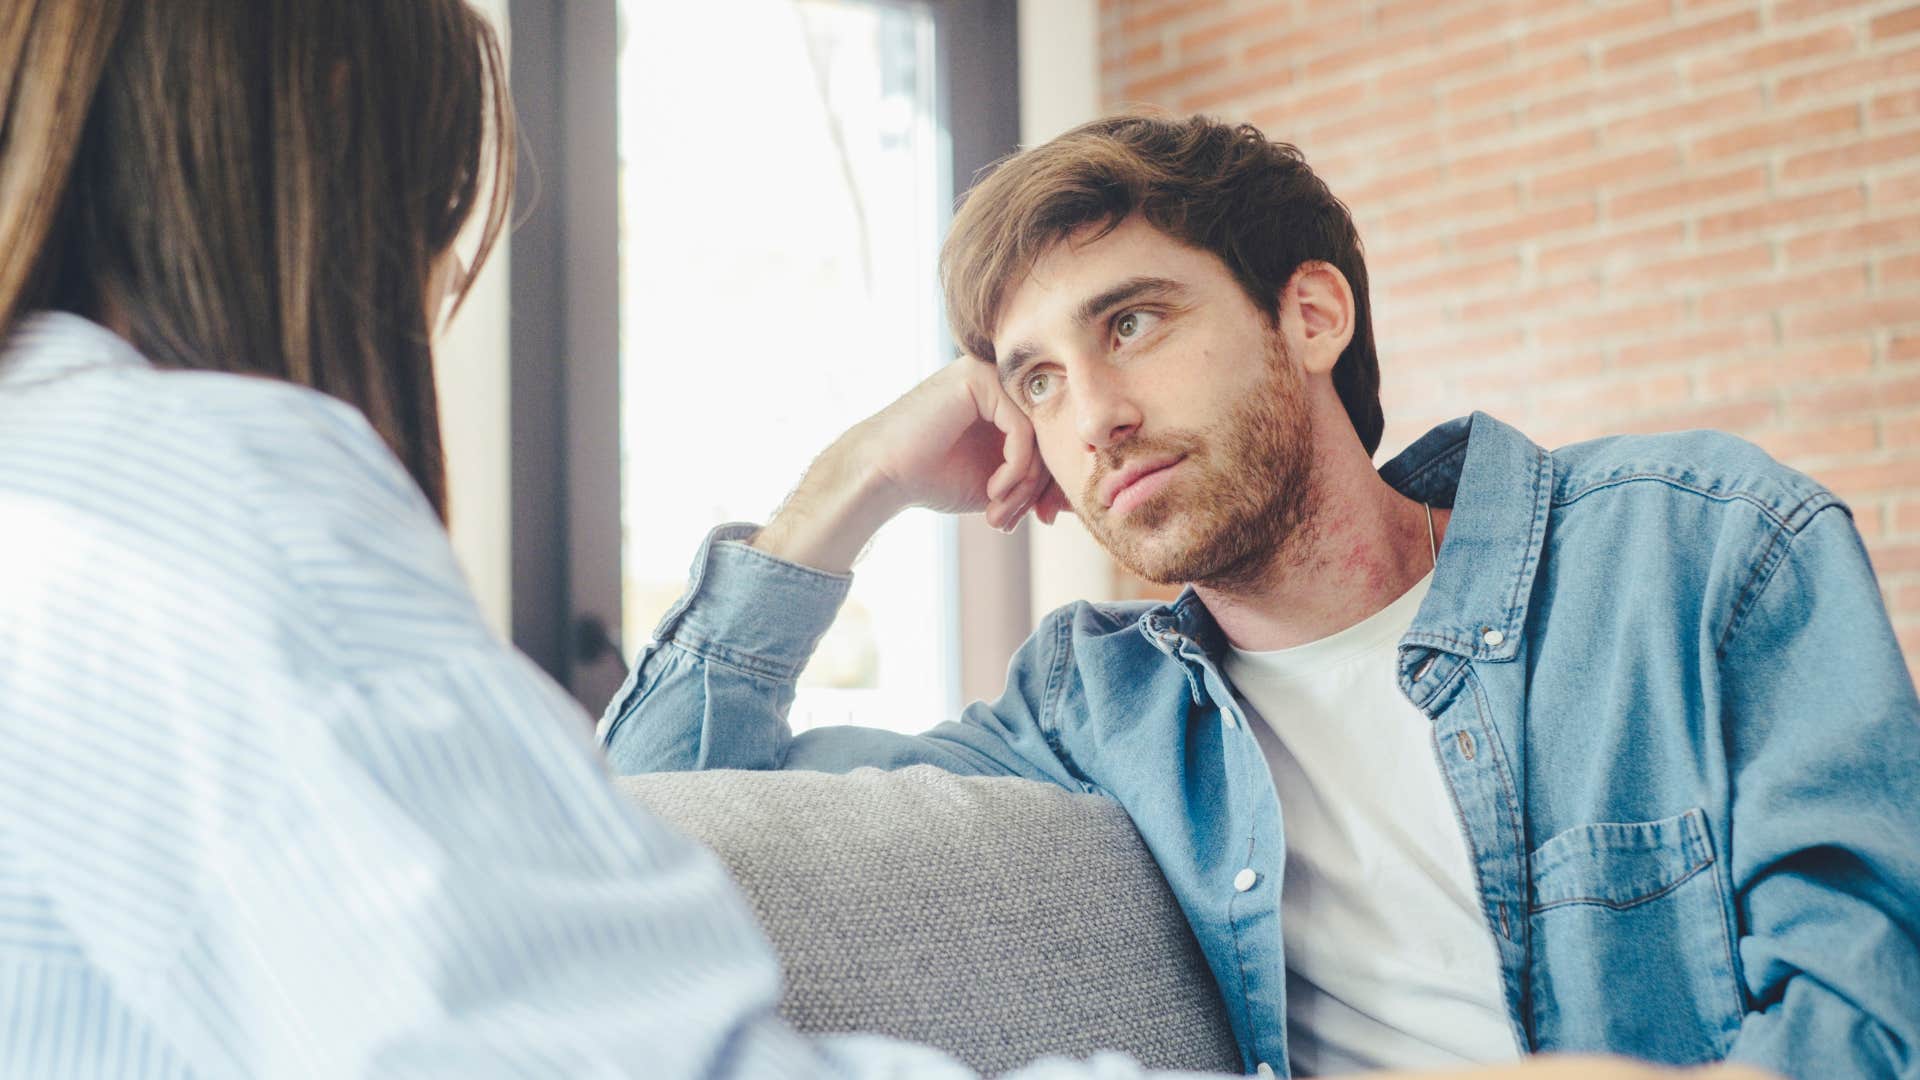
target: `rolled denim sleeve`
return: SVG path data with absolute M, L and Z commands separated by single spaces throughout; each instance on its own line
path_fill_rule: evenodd
M 787 719 L 795 694 L 795 682 L 847 595 L 852 578 L 800 566 L 748 546 L 756 527 L 737 523 L 710 532 L 694 562 L 688 590 L 669 612 L 601 720 L 600 737 L 609 762 L 619 774 L 712 769 L 802 769 L 830 772 L 927 764 L 958 774 L 1020 776 L 1083 791 L 1090 788 L 1056 755 L 1049 735 L 1054 687 L 1049 685 L 1060 649 L 1068 648 L 1065 621 L 1053 616 L 1025 643 L 1010 665 L 1008 688 L 997 702 L 971 704 L 960 718 L 915 735 L 848 725 L 821 727 L 794 736 Z
M 1830 503 L 1794 534 L 1784 529 L 1760 566 L 1728 630 L 1721 661 L 1733 798 L 1731 858 L 1740 925 L 1739 952 L 1749 1009 L 1729 1056 L 1791 1077 L 1920 1078 L 1920 703 L 1888 620 L 1867 555 L 1843 507 Z

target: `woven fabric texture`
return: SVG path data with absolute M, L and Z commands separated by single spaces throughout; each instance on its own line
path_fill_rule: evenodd
M 848 774 L 724 771 L 639 775 L 618 781 L 627 794 L 718 853 L 752 905 L 783 963 L 786 980 L 781 1012 L 798 1029 L 813 1033 L 877 1033 L 932 1045 L 991 1075 L 1051 1054 L 1080 1057 L 1101 1049 L 1119 1050 L 1154 1068 L 1239 1072 L 1240 1063 L 1218 990 L 1178 906 L 1125 812 L 1109 800 L 1022 779 L 959 777 L 918 765 L 895 771 L 863 769 Z

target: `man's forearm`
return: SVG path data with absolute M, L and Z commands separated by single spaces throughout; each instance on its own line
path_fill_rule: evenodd
M 833 573 L 847 573 L 876 532 L 904 507 L 878 470 L 852 450 L 850 438 L 835 444 L 818 458 L 772 521 L 751 539 L 752 547 L 787 561 Z

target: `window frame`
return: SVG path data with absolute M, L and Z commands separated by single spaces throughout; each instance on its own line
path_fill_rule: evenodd
M 510 0 L 512 82 L 520 121 L 521 168 L 511 255 L 510 364 L 511 634 L 516 645 L 595 713 L 606 705 L 627 673 L 615 635 L 622 624 L 619 390 L 619 271 L 617 108 L 618 23 L 615 0 Z M 880 5 L 925 7 L 935 18 L 936 86 L 953 194 L 966 191 L 978 171 L 1017 148 L 1019 133 L 1017 0 L 860 0 Z M 1024 532 L 1006 538 L 971 517 L 957 523 L 951 592 L 959 615 L 956 689 L 962 699 L 998 696 L 1008 658 L 1031 631 L 1029 557 Z M 942 355 L 954 351 L 942 332 Z

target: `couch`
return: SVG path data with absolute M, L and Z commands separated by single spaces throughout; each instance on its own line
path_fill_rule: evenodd
M 780 1011 L 796 1028 L 811 1033 L 876 1032 L 938 1047 L 989 1076 L 1049 1055 L 1082 1057 L 1102 1048 L 1122 1051 L 1152 1067 L 1235 1073 L 1242 1068 L 1217 987 L 1170 891 L 1125 812 L 1109 800 L 1022 779 L 957 777 L 923 766 L 891 771 L 864 769 L 848 774 L 720 771 L 627 777 L 618 781 L 629 796 L 718 853 L 747 898 L 783 962 L 786 981 Z

